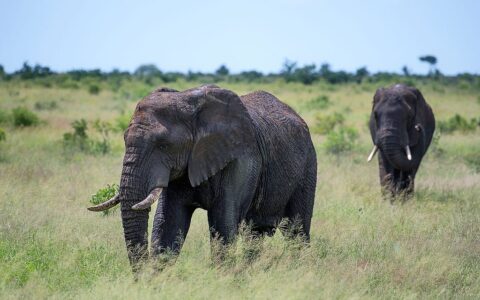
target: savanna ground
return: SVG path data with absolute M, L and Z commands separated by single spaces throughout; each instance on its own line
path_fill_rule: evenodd
M 417 177 L 415 198 L 405 204 L 391 204 L 382 200 L 379 191 L 377 161 L 366 164 L 366 158 L 372 146 L 367 127 L 373 93 L 378 85 L 370 83 L 337 85 L 318 83 L 310 86 L 278 80 L 272 83 L 218 83 L 240 94 L 260 89 L 269 91 L 298 111 L 314 130 L 318 114 L 327 116 L 339 111 L 345 118 L 343 126 L 356 128 L 359 136 L 352 149 L 338 154 L 328 153 L 325 148 L 326 136 L 312 133 L 318 156 L 318 184 L 309 247 L 286 241 L 280 233 L 257 244 L 249 244 L 241 236 L 223 264 L 212 264 L 207 220 L 205 211 L 197 210 L 182 252 L 176 263 L 158 274 L 145 273 L 138 282 L 134 282 L 127 258 L 118 210 L 107 216 L 86 211 L 91 195 L 108 184 L 118 183 L 122 165 L 123 151 L 122 132 L 111 131 L 108 138 L 112 149 L 105 155 L 65 149 L 62 134 L 72 131 L 71 122 L 83 118 L 89 122 L 88 135 L 93 139 L 102 139 L 91 125 L 96 118 L 115 124 L 118 117 L 132 112 L 139 97 L 154 88 L 126 81 L 116 92 L 103 87 L 99 93 L 86 88 L 68 89 L 45 87 L 20 81 L 0 82 L 0 110 L 9 111 L 16 106 L 25 106 L 39 115 L 40 125 L 31 127 L 16 127 L 11 124 L 3 125 L 7 140 L 0 142 L 0 298 L 151 298 L 160 296 L 166 299 L 214 298 L 218 299 L 403 298 L 479 298 L 480 291 L 480 130 L 442 134 L 425 157 Z M 457 113 L 467 119 L 480 117 L 480 95 L 478 88 L 456 85 L 443 86 L 435 82 L 417 83 L 432 107 L 438 120 L 445 120 Z M 198 85 L 191 82 L 179 81 L 166 86 L 183 90 Z M 325 95 L 328 100 L 311 101 Z M 258 253 L 252 260 L 252 246 Z

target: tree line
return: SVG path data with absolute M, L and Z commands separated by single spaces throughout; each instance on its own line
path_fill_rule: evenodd
M 65 72 L 55 72 L 48 67 L 37 64 L 31 65 L 26 61 L 19 70 L 9 73 L 5 72 L 4 68 L 0 64 L 0 80 L 8 81 L 18 79 L 26 80 L 53 77 L 59 80 L 79 81 L 84 79 L 95 80 L 108 80 L 137 79 L 149 84 L 154 84 L 159 81 L 166 83 L 174 82 L 180 79 L 188 81 L 209 82 L 229 81 L 236 82 L 270 82 L 281 78 L 288 82 L 298 82 L 309 85 L 322 80 L 331 84 L 354 83 L 385 81 L 389 81 L 408 78 L 417 79 L 423 78 L 447 81 L 454 81 L 461 80 L 471 82 L 477 81 L 480 77 L 478 74 L 463 73 L 452 76 L 445 76 L 436 68 L 437 58 L 431 55 L 419 56 L 419 60 L 429 64 L 429 71 L 427 75 L 412 74 L 407 66 L 402 67 L 402 73 L 388 72 L 380 72 L 372 73 L 365 67 L 358 68 L 355 72 L 334 71 L 327 62 L 321 65 L 309 64 L 300 67 L 296 61 L 286 60 L 278 73 L 270 73 L 266 74 L 255 70 L 250 70 L 232 74 L 226 65 L 222 65 L 214 72 L 210 73 L 189 71 L 185 73 L 179 72 L 165 72 L 161 70 L 154 64 L 148 64 L 140 65 L 134 72 L 122 71 L 115 69 L 107 73 L 99 69 L 87 70 L 73 70 Z

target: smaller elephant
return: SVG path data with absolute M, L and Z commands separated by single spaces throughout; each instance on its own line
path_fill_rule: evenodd
M 430 145 L 435 128 L 435 119 L 431 108 L 426 102 L 419 89 L 400 84 L 386 88 L 381 88 L 377 90 L 374 96 L 369 125 L 372 139 L 374 146 L 367 160 L 369 162 L 380 149 L 378 158 L 380 182 L 384 196 L 388 196 L 392 201 L 397 196 L 410 197 L 414 191 L 414 180 L 422 159 Z

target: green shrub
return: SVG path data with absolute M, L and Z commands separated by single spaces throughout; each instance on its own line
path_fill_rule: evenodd
M 306 108 L 309 109 L 323 109 L 328 108 L 331 104 L 330 100 L 329 102 L 329 97 L 325 95 L 321 95 L 317 97 L 308 101 L 306 104 Z
M 93 95 L 96 95 L 100 93 L 100 87 L 98 85 L 94 84 L 93 84 L 89 86 L 89 93 Z
M 340 113 L 335 112 L 333 115 L 317 115 L 315 124 L 313 128 L 313 132 L 315 133 L 322 134 L 327 134 L 333 130 L 337 125 L 342 125 L 345 119 L 345 117 Z
M 90 203 L 94 205 L 97 205 L 106 201 L 110 199 L 116 195 L 119 191 L 119 186 L 116 184 L 109 185 L 109 184 L 104 188 L 99 189 L 96 193 L 92 195 L 90 199 Z M 107 210 L 103 211 L 103 216 L 108 215 L 114 212 L 118 207 L 119 206 L 114 207 Z
M 356 129 L 351 127 L 341 127 L 333 131 L 330 131 L 327 136 L 324 145 L 326 152 L 332 154 L 338 154 L 349 151 L 353 150 L 359 135 Z
M 11 121 L 11 115 L 7 112 L 9 111 L 1 110 L 0 108 L 0 124 L 10 123 Z
M 129 99 L 133 99 L 135 100 L 140 99 L 144 97 L 150 93 L 152 88 L 149 86 L 142 86 L 144 85 L 136 87 L 132 90 L 132 97 Z
M 53 110 L 57 108 L 58 106 L 56 101 L 46 101 L 41 102 L 39 101 L 35 103 L 34 108 L 37 110 Z
M 115 120 L 114 131 L 119 132 L 124 132 L 128 127 L 132 118 L 131 115 L 125 114 L 118 116 Z
M 36 114 L 25 107 L 17 107 L 12 110 L 13 123 L 15 127 L 26 126 L 35 126 L 39 124 L 41 122 Z
M 6 135 L 5 131 L 1 128 L 0 129 L 0 141 L 5 141 L 6 139 Z
M 93 126 L 96 130 L 101 136 L 102 140 L 100 141 L 92 141 L 91 151 L 94 153 L 105 154 L 106 154 L 111 151 L 109 150 L 111 149 L 109 139 L 109 134 L 112 128 L 111 124 L 105 121 L 102 121 L 97 119 L 93 124 Z
M 111 129 L 111 125 L 107 122 L 96 120 L 93 124 L 94 129 L 101 135 L 101 140 L 95 140 L 90 138 L 87 134 L 88 124 L 84 119 L 80 119 L 73 122 L 71 124 L 74 131 L 63 134 L 63 143 L 65 149 L 74 150 L 78 150 L 90 154 L 105 154 L 109 153 L 111 149 L 109 139 L 109 133 Z
M 77 149 L 81 151 L 88 151 L 90 147 L 90 142 L 86 132 L 88 127 L 87 122 L 83 119 L 73 121 L 71 125 L 74 130 L 73 132 L 65 133 L 63 136 L 63 143 L 65 148 L 73 149 Z
M 440 132 L 447 133 L 452 133 L 456 131 L 466 132 L 470 132 L 475 130 L 478 124 L 477 125 L 477 121 L 474 117 L 469 121 L 460 115 L 458 114 L 454 114 L 456 115 L 447 120 L 443 121 L 438 121 L 438 127 Z

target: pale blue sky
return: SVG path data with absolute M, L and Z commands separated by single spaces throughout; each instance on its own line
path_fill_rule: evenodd
M 115 68 L 132 71 L 140 64 L 153 63 L 165 71 L 214 71 L 220 64 L 225 64 L 234 72 L 254 69 L 264 72 L 278 72 L 286 58 L 304 64 L 329 62 L 334 70 L 343 69 L 351 72 L 364 65 L 371 71 L 400 71 L 405 64 L 415 73 L 427 73 L 428 66 L 417 61 L 420 55 L 431 54 L 438 56 L 438 69 L 447 74 L 462 72 L 480 73 L 480 1 L 408 0 L 323 1 L 297 0 L 196 1 L 192 0 L 161 1 L 145 0 L 130 1 L 96 0 L 78 1 L 56 0 L 0 0 L 0 63 L 9 72 L 19 69 L 24 61 L 46 65 L 58 71 L 99 68 L 109 70 Z

